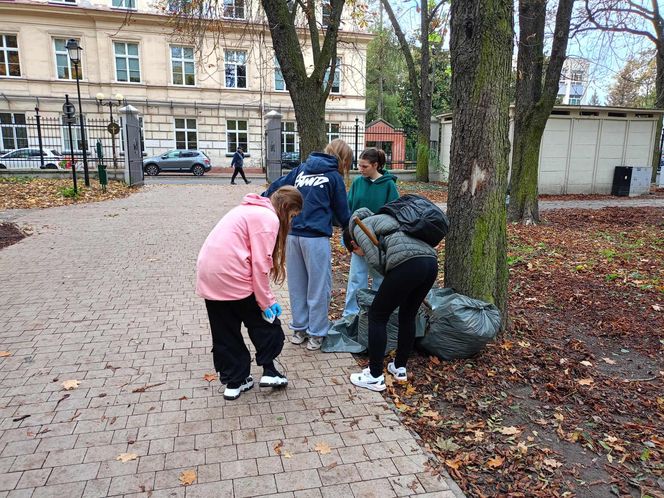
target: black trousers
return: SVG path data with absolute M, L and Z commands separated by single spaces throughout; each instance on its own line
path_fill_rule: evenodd
M 259 366 L 268 365 L 281 353 L 284 342 L 284 333 L 278 318 L 271 324 L 263 319 L 261 310 L 253 294 L 246 298 L 236 301 L 219 301 L 205 300 L 211 329 L 213 346 L 212 351 L 215 369 L 219 373 L 221 382 L 234 387 L 242 383 L 250 375 L 251 357 L 241 332 L 241 324 L 244 323 L 247 328 L 250 339 L 256 349 L 256 362 Z
M 438 268 L 437 259 L 430 257 L 418 257 L 406 261 L 389 271 L 386 275 L 368 312 L 368 346 L 371 372 L 374 377 L 380 376 L 383 372 L 383 363 L 387 341 L 387 324 L 392 313 L 398 306 L 399 310 L 398 320 L 399 326 L 397 349 L 395 364 L 396 368 L 405 367 L 409 356 L 414 346 L 415 336 L 415 320 L 419 307 L 434 283 L 437 276 Z
M 231 182 L 232 184 L 239 173 L 244 181 L 247 182 L 247 179 L 245 175 L 242 167 L 236 167 L 235 166 L 234 171 L 232 175 Z

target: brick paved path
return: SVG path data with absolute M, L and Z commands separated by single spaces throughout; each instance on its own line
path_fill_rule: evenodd
M 13 356 L 0 358 L 0 497 L 184 496 L 241 497 L 264 495 L 290 497 L 384 497 L 416 494 L 449 498 L 462 495 L 454 483 L 424 473 L 427 457 L 379 394 L 354 389 L 346 376 L 358 367 L 350 355 L 313 353 L 288 344 L 282 356 L 291 383 L 287 391 L 275 392 L 257 387 L 236 401 L 227 403 L 217 391 L 217 383 L 208 384 L 202 377 L 213 369 L 209 351 L 211 342 L 203 303 L 193 292 L 195 259 L 203 239 L 222 214 L 253 186 L 152 186 L 129 198 L 111 202 L 13 213 L 6 217 L 34 227 L 36 234 L 0 252 L 0 351 L 10 351 Z M 197 482 L 185 488 L 178 482 L 182 470 L 197 470 Z M 81 381 L 77 390 L 64 391 L 61 382 L 73 379 Z M 135 453 L 139 459 L 123 463 L 115 458 L 125 452 Z M 322 442 L 332 450 L 324 455 L 314 450 Z M 280 302 L 288 304 L 287 291 L 280 289 Z M 281 457 L 273 449 L 281 442 Z

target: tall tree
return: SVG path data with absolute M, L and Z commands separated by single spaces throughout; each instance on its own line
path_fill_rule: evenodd
M 552 47 L 545 69 L 544 42 L 544 35 L 547 12 L 547 0 L 519 0 L 519 30 L 514 129 L 510 198 L 508 209 L 508 220 L 521 222 L 527 224 L 539 222 L 538 197 L 538 179 L 539 157 L 542 136 L 551 111 L 556 102 L 561 72 L 566 56 L 574 0 L 558 0 Z
M 613 106 L 632 107 L 652 107 L 655 103 L 656 96 L 655 92 L 656 72 L 654 53 L 647 51 L 634 57 L 630 57 L 621 71 L 615 78 L 614 82 L 609 91 L 608 98 L 608 104 Z
M 412 48 L 409 43 L 389 0 L 381 0 L 399 42 L 408 70 L 410 89 L 412 93 L 417 117 L 417 165 L 416 176 L 419 181 L 429 181 L 428 168 L 430 154 L 429 150 L 431 133 L 432 97 L 431 62 L 431 52 L 432 48 L 440 50 L 444 36 L 440 35 L 439 30 L 444 34 L 446 30 L 446 21 L 443 7 L 447 0 L 440 0 L 436 3 L 431 3 L 427 0 L 417 0 L 417 8 L 420 16 L 419 41 L 420 58 L 418 70 Z
M 335 74 L 340 24 L 346 0 L 260 0 L 266 18 L 275 54 L 292 101 L 300 137 L 300 150 L 303 158 L 315 150 L 322 150 L 326 143 L 325 107 L 334 79 L 331 75 Z M 244 37 L 257 39 L 264 28 L 264 19 L 255 13 L 256 5 L 251 2 L 242 3 L 243 15 L 238 17 L 245 20 L 244 27 L 233 13 L 229 16 L 228 8 L 238 9 L 232 1 L 230 5 L 224 0 L 169 0 L 166 8 L 173 10 L 172 5 L 178 4 L 172 16 L 176 34 L 187 38 L 202 52 L 208 36 L 212 38 L 215 46 L 223 45 L 228 31 L 240 28 Z M 305 52 L 310 52 L 313 59 L 313 68 L 308 68 L 308 63 L 305 59 Z
M 506 211 L 505 202 L 509 164 L 509 92 L 514 31 L 512 0 L 466 0 L 451 2 L 451 30 L 452 102 L 453 106 L 448 208 L 451 225 L 446 241 L 445 284 L 463 294 L 495 304 L 501 311 L 504 326 L 507 319 Z
M 656 64 L 655 103 L 655 108 L 664 110 L 664 13 L 661 8 L 661 0 L 584 0 L 584 9 L 578 32 L 582 32 L 590 29 L 602 31 L 608 33 L 622 33 L 644 38 L 654 43 Z M 661 152 L 660 148 L 661 142 L 658 138 L 655 142 L 652 165 L 653 167 L 652 180 L 654 182 Z M 660 137 L 662 133 L 662 117 L 660 117 L 656 132 L 656 137 Z

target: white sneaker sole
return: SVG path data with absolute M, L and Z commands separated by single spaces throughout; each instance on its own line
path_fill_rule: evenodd
M 354 386 L 365 388 L 377 392 L 383 392 L 386 388 L 386 384 L 371 384 L 356 380 L 352 374 L 350 378 L 352 384 L 356 385 Z
M 229 400 L 234 400 L 239 398 L 242 393 L 247 391 L 253 388 L 254 384 L 253 380 L 240 386 L 239 391 L 237 394 L 227 394 L 228 388 L 225 390 L 223 395 L 224 399 Z
M 288 384 L 288 380 L 284 377 L 280 377 L 264 376 L 260 378 L 259 387 L 269 387 L 273 388 L 286 387 Z
M 292 344 L 299 345 L 303 344 L 306 340 L 307 338 L 306 336 L 302 337 L 298 337 L 294 335 L 293 334 L 290 338 L 290 341 Z

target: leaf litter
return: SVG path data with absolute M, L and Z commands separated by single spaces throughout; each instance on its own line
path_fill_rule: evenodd
M 384 394 L 396 406 L 404 423 L 421 436 L 423 445 L 437 456 L 439 472 L 446 469 L 467 495 L 478 497 L 662 496 L 664 472 L 664 312 L 664 208 L 607 208 L 599 210 L 569 209 L 545 212 L 541 226 L 508 226 L 509 298 L 510 328 L 476 358 L 446 362 L 414 353 L 409 363 L 409 384 L 390 383 Z M 333 293 L 335 320 L 342 312 L 349 256 L 333 241 L 333 272 L 337 293 Z M 424 415 L 433 412 L 440 414 L 440 421 Z M 443 283 L 442 264 L 437 286 Z M 364 366 L 367 359 L 358 356 L 358 362 Z

